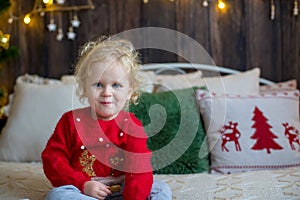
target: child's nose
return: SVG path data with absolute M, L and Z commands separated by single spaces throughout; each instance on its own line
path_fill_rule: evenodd
M 112 95 L 112 91 L 110 87 L 106 86 L 108 87 L 104 87 L 101 95 L 104 96 L 111 96 Z

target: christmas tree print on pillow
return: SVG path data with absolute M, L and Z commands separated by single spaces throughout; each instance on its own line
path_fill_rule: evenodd
M 277 143 L 276 143 L 274 139 L 278 138 L 271 130 L 272 126 L 268 124 L 268 119 L 264 116 L 262 111 L 256 106 L 254 110 L 254 115 L 252 119 L 255 122 L 252 126 L 255 130 L 254 134 L 251 137 L 251 139 L 255 139 L 256 143 L 253 145 L 251 149 L 256 150 L 261 150 L 266 149 L 267 153 L 269 154 L 271 153 L 270 149 L 277 150 L 279 150 L 284 149 Z

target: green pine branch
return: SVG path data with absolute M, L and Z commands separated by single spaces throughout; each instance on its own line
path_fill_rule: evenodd
M 11 5 L 10 1 L 8 0 L 0 0 L 0 14 L 1 14 L 8 9 Z
M 5 49 L 1 50 L 0 51 L 0 63 L 4 62 L 12 58 L 13 58 L 19 54 L 19 50 L 18 48 L 14 46 L 10 46 L 8 49 L 4 50 Z
M 3 49 L 5 48 L 0 47 L 0 63 L 1 63 L 10 59 L 13 58 L 19 54 L 19 50 L 18 48 L 14 46 L 11 46 L 7 49 Z M 0 14 L 1 14 L 7 10 L 11 5 L 11 4 L 9 0 L 0 0 Z

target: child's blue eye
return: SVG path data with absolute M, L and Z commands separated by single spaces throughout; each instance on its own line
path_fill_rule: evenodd
M 120 84 L 116 83 L 115 83 L 111 86 L 114 88 L 120 88 L 122 86 Z
M 103 85 L 102 84 L 98 82 L 99 83 L 95 83 L 94 86 L 98 88 L 101 88 Z

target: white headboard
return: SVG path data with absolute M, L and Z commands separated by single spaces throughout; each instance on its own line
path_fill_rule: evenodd
M 198 70 L 223 74 L 236 74 L 242 72 L 237 70 L 217 66 L 204 64 L 190 63 L 149 63 L 147 64 L 143 64 L 142 66 L 142 70 L 152 70 L 156 72 L 158 74 L 162 73 L 164 71 L 175 71 L 178 73 L 182 73 L 182 74 L 186 73 L 186 70 Z M 260 82 L 261 84 L 270 85 L 275 84 L 274 82 L 263 78 L 260 78 Z

